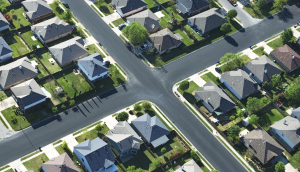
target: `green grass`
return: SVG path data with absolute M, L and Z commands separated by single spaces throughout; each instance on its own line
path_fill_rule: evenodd
M 201 76 L 202 79 L 207 82 L 209 81 L 213 81 L 216 85 L 219 85 L 221 83 L 218 77 L 217 77 L 210 72 L 206 73 L 206 74 Z
M 28 31 L 27 31 L 23 33 L 21 33 L 21 35 L 29 45 L 32 49 L 33 45 L 39 45 L 41 49 L 43 46 L 38 39 L 34 41 L 31 37 L 33 36 L 35 38 L 33 35 L 31 30 L 30 30 Z
M 13 108 L 16 106 L 12 106 L 12 107 L 6 109 L 2 111 L 1 112 L 9 124 L 12 128 L 13 130 L 18 131 L 16 130 L 21 130 L 21 127 L 24 128 L 28 126 L 30 126 L 30 124 L 27 120 L 27 119 L 21 116 L 19 114 L 18 116 L 13 112 Z M 22 120 L 23 119 L 24 119 L 24 121 Z M 21 119 L 21 117 L 23 118 Z
M 11 167 L 8 165 L 2 167 L 1 166 L 0 171 L 3 171 L 5 169 Z M 0 2 L 1 2 L 1 1 L 0 0 Z
M 91 34 L 87 31 L 89 30 L 84 29 L 84 31 L 89 35 L 87 36 L 91 36 Z
M 91 45 L 86 46 L 87 51 L 88 49 L 89 55 L 92 54 L 97 53 L 101 54 L 101 55 L 104 59 L 106 57 L 99 49 L 95 44 L 91 44 Z
M 88 131 L 88 132 L 85 137 L 84 134 L 82 134 L 76 137 L 75 139 L 76 139 L 78 143 L 80 143 L 84 141 L 86 140 L 84 139 L 88 139 L 92 140 L 98 137 L 99 137 L 101 140 L 103 136 L 110 130 L 106 125 L 101 125 L 103 126 L 102 130 L 98 133 L 99 132 L 95 129 Z
M 147 4 L 147 9 L 149 9 L 157 6 L 159 4 L 157 4 L 152 0 L 145 0 L 145 1 L 148 5 Z M 162 4 L 166 2 L 168 2 L 168 0 L 156 0 L 161 4 Z
M 8 126 L 7 125 L 4 121 L 2 117 L 0 117 L 0 119 L 4 126 L 8 129 Z
M 110 22 L 109 25 L 111 28 L 115 28 L 114 27 Z
M 82 75 L 83 74 L 79 74 L 75 75 L 72 68 L 69 70 L 63 72 L 58 75 L 55 76 L 55 77 L 57 81 L 62 87 L 65 93 L 72 99 L 77 96 L 86 92 L 92 89 L 92 88 Z M 72 85 L 73 83 L 73 87 Z
M 185 29 L 189 31 L 190 31 L 191 34 L 199 41 L 204 39 L 204 37 L 202 37 L 199 35 L 198 35 L 188 24 L 184 26 Z
M 268 43 L 266 44 L 273 49 L 275 49 L 284 45 L 283 41 L 280 37 Z
M 300 32 L 300 28 L 298 28 L 297 31 Z
M 6 171 L 4 172 L 15 172 L 12 168 Z
M 12 21 L 12 25 L 17 29 L 21 28 L 22 27 L 27 26 L 31 23 L 23 16 L 23 13 L 26 11 L 19 5 L 18 5 L 13 8 L 15 9 L 12 9 L 5 14 L 7 14 L 11 17 Z M 14 12 L 12 15 L 12 10 L 14 10 Z
M 61 146 L 60 144 L 59 146 L 55 147 L 56 151 L 61 155 L 61 154 L 65 153 L 65 151 Z
M 276 34 L 269 38 L 264 41 L 265 42 L 267 42 L 271 40 L 271 39 L 275 39 L 273 38 L 280 36 L 278 35 L 282 35 L 280 34 L 283 32 Z
M 63 20 L 71 25 L 75 24 L 75 23 L 72 19 L 68 20 L 64 20 L 63 18 L 63 14 L 66 12 L 59 6 L 55 5 L 55 3 L 51 3 L 53 4 L 49 4 L 52 9 L 53 9 L 53 13 L 62 20 Z M 73 16 L 72 14 L 72 18 L 74 18 Z
M 40 153 L 40 151 L 36 151 L 26 156 L 21 158 L 21 161 L 23 161 L 39 153 Z
M 39 85 L 44 87 L 51 95 L 51 103 L 52 101 L 53 105 L 57 105 L 66 101 L 67 101 L 67 98 L 63 95 L 65 94 L 56 95 L 55 91 L 54 91 L 57 86 L 58 88 L 58 85 L 56 85 L 54 80 L 50 79 L 46 79 L 48 80 L 45 80 L 41 82 L 39 82 Z
M 22 55 L 29 53 L 30 51 L 26 46 L 21 40 L 22 39 L 18 37 L 20 36 L 15 35 L 7 34 L 3 36 L 3 37 L 7 43 L 13 51 L 13 53 L 12 57 L 15 58 Z
M 42 167 L 43 163 L 48 161 L 49 160 L 45 153 L 42 154 L 28 161 L 23 163 L 23 164 L 26 168 L 28 170 L 34 170 L 34 172 L 40 172 L 40 167 Z
M 170 135 L 168 136 L 169 140 L 165 145 L 162 145 L 156 148 L 152 149 L 151 149 L 154 154 L 158 157 L 162 157 L 160 158 L 166 157 L 170 157 L 172 151 L 172 153 L 173 153 L 177 151 L 187 152 L 185 151 L 188 151 L 184 148 L 176 137 Z M 167 151 L 167 152 L 163 154 L 162 155 L 161 150 L 164 146 L 165 147 Z
M 104 16 L 98 11 L 94 5 L 91 5 L 91 6 L 94 10 L 97 14 L 98 13 L 99 16 L 102 17 Z
M 295 154 L 297 154 L 296 157 L 299 153 L 300 155 L 300 150 L 298 147 L 298 151 L 294 153 L 294 155 L 292 156 L 287 152 L 285 150 L 284 154 L 287 156 L 290 163 L 295 169 L 300 169 L 300 161 L 296 161 L 298 160 L 293 157 L 295 157 Z
M 160 18 L 159 22 L 162 27 L 163 28 L 167 28 L 168 24 L 168 22 L 172 19 L 163 9 L 162 12 L 164 15 L 164 17 Z
M 176 5 L 177 7 L 177 4 L 174 5 L 167 8 L 166 9 L 169 13 L 173 15 L 173 17 L 177 19 L 178 21 L 182 21 L 185 19 L 182 17 L 181 16 L 178 12 L 177 9 Z
M 197 102 L 197 100 L 194 95 L 194 92 L 200 88 L 194 81 L 190 81 L 189 83 L 189 87 L 188 89 L 184 91 L 180 89 L 180 87 L 177 88 L 177 90 L 189 103 L 193 104 Z
M 123 68 L 120 67 L 119 64 L 115 63 L 115 64 L 123 73 L 124 74 L 126 75 L 126 73 L 123 69 Z
M 73 136 L 74 136 L 82 132 L 86 129 L 92 128 L 93 127 L 97 125 L 102 123 L 102 121 L 98 122 L 97 122 L 84 128 L 85 129 L 82 129 L 74 133 L 73 132 Z M 116 115 L 117 115 L 117 114 L 116 113 Z
M 7 0 L 0 0 L 1 7 L 2 6 L 6 6 L 4 7 L 9 6 L 11 5 L 9 1 Z
M 116 20 L 115 19 L 112 23 L 116 26 L 120 26 L 119 25 L 126 22 L 121 18 L 120 18 Z
M 62 142 L 64 141 L 61 140 L 59 140 L 55 142 L 54 141 L 53 146 Z
M 230 63 L 223 64 L 223 65 L 218 68 L 220 68 L 222 72 L 226 72 L 234 69 L 238 67 L 242 67 L 240 66 L 238 66 L 229 62 Z M 246 55 L 242 55 L 243 59 L 243 64 L 245 64 L 253 59 L 250 58 Z
M 249 4 L 245 6 L 243 6 L 243 9 L 248 12 L 251 16 L 255 18 L 259 18 L 261 19 L 269 16 L 276 13 L 277 12 L 281 10 L 276 9 L 272 9 L 273 3 L 270 3 L 266 5 L 267 6 L 262 9 L 259 9 L 254 3 L 250 3 L 252 4 Z
M 172 32 L 175 34 L 178 33 L 184 38 L 181 40 L 185 46 L 189 46 L 195 43 L 194 42 L 191 38 L 188 38 L 190 37 L 186 34 L 182 31 L 182 30 L 178 29 Z
M 100 1 L 94 4 L 105 16 L 112 14 L 114 12 L 113 10 L 109 5 L 110 2 L 111 4 L 111 0 L 107 0 L 109 1 Z
M 39 79 L 44 77 L 48 75 L 49 75 L 47 71 L 46 70 L 42 65 L 37 59 L 34 55 L 30 55 L 32 56 L 28 56 L 29 60 L 31 61 L 35 61 L 38 65 L 37 64 L 38 72 L 38 77 Z
M 257 113 L 256 113 L 259 118 L 259 125 L 263 127 L 266 131 L 268 131 L 271 125 L 275 123 L 275 122 L 280 120 L 284 118 L 284 116 L 276 109 L 271 107 L 269 108 L 268 108 L 264 110 L 260 111 Z
M 49 53 L 47 49 L 43 48 L 45 49 L 43 49 L 36 51 L 36 54 L 40 60 L 48 70 L 51 74 L 53 74 L 61 70 L 62 70 L 60 66 L 55 62 L 56 63 L 50 63 L 49 59 L 52 58 L 51 54 Z
M 260 47 L 252 51 L 254 52 L 254 53 L 260 57 L 261 56 L 268 53 L 264 52 L 266 51 L 262 51 L 262 49 Z

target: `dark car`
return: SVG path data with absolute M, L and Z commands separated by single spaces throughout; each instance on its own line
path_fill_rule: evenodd
M 237 6 L 237 3 L 233 0 L 228 0 L 233 6 Z
M 119 25 L 118 28 L 120 30 L 121 30 L 127 26 L 125 25 L 127 24 L 123 23 Z
M 222 70 L 220 68 L 216 67 L 215 69 L 217 73 L 218 72 L 220 74 L 222 74 Z
M 67 2 L 63 1 L 62 4 L 67 8 L 69 8 L 69 4 L 68 6 Z

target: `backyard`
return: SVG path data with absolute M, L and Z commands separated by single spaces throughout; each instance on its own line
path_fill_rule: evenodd
M 48 73 L 44 67 L 42 65 L 37 59 L 35 56 L 35 55 L 32 54 L 29 56 L 28 57 L 30 61 L 35 61 L 38 65 L 37 64 L 38 72 L 38 76 L 37 76 L 39 79 L 44 77 L 48 75 Z
M 209 81 L 213 81 L 216 85 L 219 85 L 221 83 L 218 77 L 217 77 L 210 72 L 207 73 L 201 76 L 202 79 L 207 82 Z
M 190 81 L 189 84 L 189 88 L 187 90 L 183 91 L 178 87 L 177 90 L 189 103 L 193 104 L 197 102 L 197 100 L 194 95 L 194 92 L 200 88 L 194 81 Z
M 21 34 L 21 35 L 29 45 L 32 49 L 34 44 L 35 45 L 37 46 L 37 45 L 41 48 L 43 47 L 43 43 L 42 45 L 39 40 L 35 38 L 33 34 L 32 33 L 31 29 L 28 27 L 28 29 L 22 31 Z
M 5 14 L 8 14 L 12 20 L 12 25 L 17 29 L 21 28 L 22 27 L 30 25 L 30 21 L 29 23 L 26 18 L 23 15 L 23 14 L 25 11 L 23 7 L 22 7 L 20 3 L 19 5 L 9 6 L 11 7 L 7 9 L 10 10 Z
M 4 7 L 9 6 L 11 5 L 9 1 L 7 0 L 0 0 L 1 7 L 2 6 L 6 6 Z
M 45 153 L 42 154 L 30 160 L 23 163 L 23 164 L 26 168 L 28 170 L 33 170 L 35 172 L 40 172 L 40 168 L 42 167 L 43 163 L 48 161 L 49 160 Z
M 271 8 L 273 7 L 273 3 L 270 3 L 266 5 L 267 6 L 262 9 L 261 9 L 258 7 L 253 3 L 252 3 L 250 4 L 249 4 L 245 6 L 243 6 L 243 9 L 248 12 L 251 16 L 255 18 L 259 18 L 261 19 L 269 16 L 276 13 L 277 12 L 281 10 L 279 10 Z
M 15 58 L 28 53 L 31 51 L 23 42 L 19 37 L 20 36 L 16 35 L 7 34 L 3 36 L 3 37 L 7 43 L 13 51 L 13 53 L 12 57 Z
M 181 30 L 179 29 L 176 30 L 172 32 L 175 34 L 178 33 L 184 38 L 181 40 L 185 46 L 189 46 L 195 43 L 194 42 L 192 39 L 190 39 L 188 35 Z
M 103 136 L 109 131 L 111 130 L 104 124 L 105 125 L 101 125 L 102 127 L 101 131 L 98 132 L 96 129 L 91 129 L 93 130 L 87 131 L 83 130 L 80 135 L 75 138 L 76 139 L 78 143 L 80 143 L 88 139 L 92 140 L 98 137 L 99 137 L 101 140 Z
M 259 125 L 265 129 L 267 131 L 268 131 L 271 125 L 275 123 L 275 122 L 280 120 L 284 118 L 284 116 L 276 109 L 271 106 L 267 108 L 258 112 L 257 115 L 259 118 Z
M 58 87 L 55 82 L 55 81 L 49 78 L 49 79 L 44 80 L 39 82 L 38 84 L 46 89 L 51 95 L 51 100 L 53 104 L 53 105 L 57 105 L 66 101 L 67 101 L 67 99 L 64 94 L 61 94 L 57 95 L 54 90 Z
M 111 0 L 102 0 L 98 1 L 94 3 L 97 8 L 106 16 L 111 14 L 114 13 L 113 9 L 111 8 L 109 4 L 111 3 Z
M 44 49 L 40 49 L 36 51 L 36 54 L 37 56 L 44 65 L 48 70 L 51 74 L 53 74 L 63 69 L 61 69 L 61 68 L 56 62 L 52 63 L 48 60 L 52 58 L 51 54 L 50 54 L 46 48 L 42 48 Z
M 158 5 L 152 0 L 145 0 L 145 1 L 148 5 L 147 4 L 147 9 L 149 9 Z M 156 0 L 161 4 L 162 4 L 166 2 L 168 2 L 168 0 Z

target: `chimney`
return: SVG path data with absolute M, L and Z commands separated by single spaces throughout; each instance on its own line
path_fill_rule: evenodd
M 267 73 L 267 69 L 263 72 L 266 73 Z
M 292 56 L 292 59 L 296 58 L 294 57 L 296 56 Z
M 19 69 L 22 69 L 22 66 L 19 66 Z
M 250 146 L 252 142 L 252 141 L 251 139 L 248 143 L 249 148 Z

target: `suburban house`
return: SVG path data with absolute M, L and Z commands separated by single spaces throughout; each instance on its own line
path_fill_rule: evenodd
M 16 3 L 21 1 L 23 0 L 9 0 L 11 4 Z
M 294 109 L 291 114 L 291 116 L 298 119 L 299 121 L 300 119 L 300 107 L 299 107 L 295 109 Z
M 237 69 L 239 70 L 226 72 L 225 73 L 221 75 L 220 81 L 240 100 L 258 91 L 259 89 L 259 87 L 257 83 L 253 80 L 249 76 L 246 72 L 240 69 Z
M 112 0 L 112 4 L 115 8 L 117 12 L 121 17 L 125 17 L 135 13 L 141 11 L 146 8 L 147 4 L 144 0 Z
M 113 129 L 106 134 L 106 136 L 108 143 L 110 147 L 115 153 L 118 157 L 119 156 L 122 162 L 125 162 L 133 158 L 132 154 L 136 154 L 140 147 L 142 140 L 138 135 L 132 128 L 128 122 L 126 121 L 121 121 L 116 124 Z
M 131 122 L 131 125 L 136 132 L 140 135 L 147 145 L 151 145 L 150 144 L 155 148 L 166 143 L 169 140 L 167 136 L 169 133 L 169 131 L 167 127 L 161 122 L 157 116 L 150 117 L 147 113 L 135 119 Z
M 229 111 L 235 107 L 235 103 L 216 85 L 213 81 L 209 81 L 206 83 L 195 92 L 195 95 L 196 99 L 201 101 L 204 106 L 212 113 L 214 112 L 217 116 L 221 115 Z
M 12 55 L 13 51 L 7 43 L 3 38 L 4 37 L 0 37 L 0 63 L 8 60 L 12 58 Z
M 28 19 L 34 22 L 52 15 L 53 13 L 53 12 L 52 8 L 48 5 L 46 0 L 26 0 L 21 2 L 26 12 L 25 13 Z
M 159 30 L 161 27 L 159 23 L 159 19 L 151 10 L 147 9 L 147 10 L 140 12 L 129 17 L 127 17 L 127 23 L 130 24 L 132 22 L 140 22 L 147 30 L 150 34 L 155 32 Z
M 259 127 L 244 135 L 246 136 L 241 137 L 241 140 L 244 144 L 254 155 L 254 156 L 260 160 L 262 164 L 265 164 L 271 160 L 271 159 L 280 155 L 284 152 L 284 149 L 261 127 Z
M 198 13 L 201 11 L 208 9 L 210 4 L 207 0 L 177 0 L 177 8 L 182 14 L 186 14 L 191 15 Z
M 80 58 L 85 57 L 88 55 L 88 51 L 86 50 L 84 46 L 84 42 L 82 38 L 78 36 L 63 42 L 55 45 L 51 47 L 49 47 L 49 52 L 50 52 L 52 56 L 60 66 L 64 66 L 71 63 L 73 61 L 75 61 Z
M 191 159 L 191 160 L 187 162 L 183 165 L 182 164 L 181 168 L 179 168 L 174 172 L 203 172 L 203 171 L 193 159 Z
M 246 63 L 243 68 L 256 82 L 261 83 L 269 81 L 272 77 L 273 75 L 277 74 L 281 74 L 283 71 L 271 60 L 265 55 L 262 56 Z
M 37 36 L 38 39 L 43 43 L 48 43 L 54 41 L 58 39 L 66 36 L 72 33 L 73 30 L 71 26 L 67 23 L 57 17 L 55 17 L 37 24 L 31 26 L 32 33 Z
M 0 32 L 3 31 L 7 30 L 8 28 L 9 30 L 9 24 L 10 24 L 6 19 L 0 11 Z
M 50 161 L 44 162 L 42 166 L 43 172 L 80 172 L 80 171 L 69 156 L 68 155 L 67 153 L 64 153 L 59 156 L 49 160 Z
M 95 54 L 92 54 L 79 60 L 77 64 L 80 70 L 87 76 L 90 81 L 95 81 L 100 78 L 103 78 L 109 76 L 109 71 L 105 65 L 104 65 L 102 56 L 98 53 L 93 53 Z
M 193 28 L 198 28 L 196 29 L 201 30 L 202 34 L 209 32 L 214 29 L 218 28 L 219 27 L 223 24 L 228 22 L 227 18 L 223 16 L 218 8 L 211 8 L 211 9 L 196 15 L 189 18 L 188 19 L 188 24 Z
M 294 150 L 299 145 L 300 141 L 300 121 L 290 116 L 286 116 L 286 117 L 276 122 L 272 125 L 270 127 L 270 132 L 281 144 L 286 150 L 290 152 Z
M 282 46 L 271 51 L 270 56 L 287 72 L 291 72 L 299 68 L 300 64 L 300 55 L 298 54 L 291 48 L 286 44 Z
M 93 140 L 89 139 L 75 146 L 74 145 L 74 150 L 73 152 L 85 171 L 92 172 L 114 172 L 118 170 L 117 166 L 113 163 L 115 163 L 115 158 L 107 143 L 97 137 Z
M 24 82 L 10 88 L 12 93 L 12 96 L 22 111 L 24 111 L 29 108 L 46 101 L 47 96 L 46 93 L 45 93 L 34 79 L 30 79 L 30 80 Z
M 167 51 L 168 50 L 172 50 L 170 49 L 177 48 L 183 42 L 177 38 L 168 28 L 166 28 L 150 35 L 149 38 L 157 52 L 160 54 L 161 54 Z
M 17 60 L 5 65 L 1 66 L 0 67 L 0 83 L 1 89 L 6 90 L 13 86 L 23 82 L 27 80 L 31 79 L 37 76 L 38 74 L 37 70 L 32 66 L 30 61 L 27 57 L 23 57 L 23 58 Z

